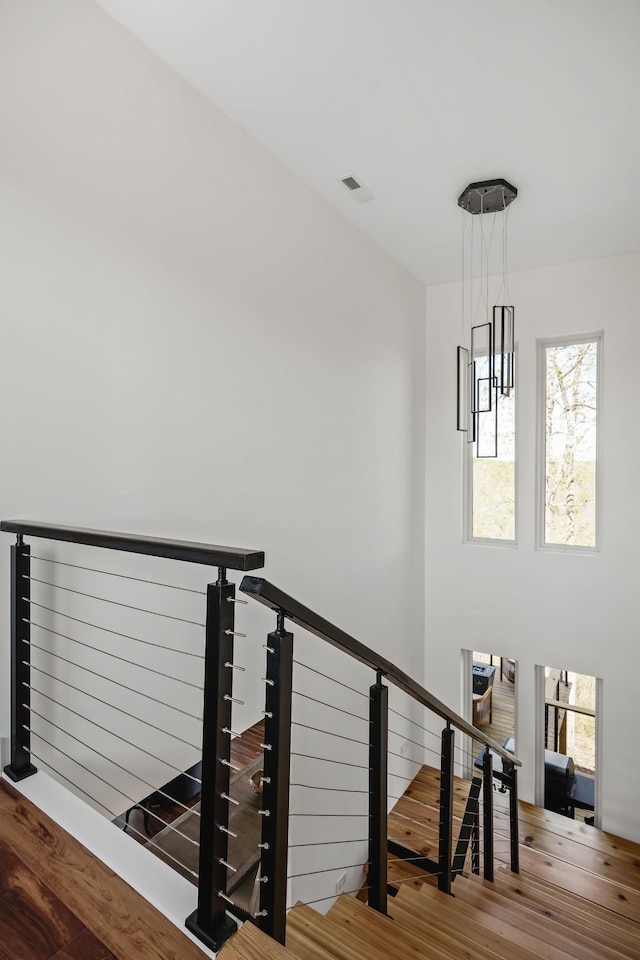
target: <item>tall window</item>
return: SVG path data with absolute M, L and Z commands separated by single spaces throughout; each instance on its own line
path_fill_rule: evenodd
M 542 403 L 541 429 L 543 474 L 541 483 L 540 544 L 593 549 L 598 548 L 598 414 L 602 335 L 539 343 Z
M 481 458 L 475 456 L 475 444 L 468 444 L 469 467 L 468 474 L 468 535 L 469 539 L 514 542 L 516 538 L 516 469 L 515 446 L 515 390 L 511 390 L 510 396 L 500 396 L 497 420 L 497 456 Z

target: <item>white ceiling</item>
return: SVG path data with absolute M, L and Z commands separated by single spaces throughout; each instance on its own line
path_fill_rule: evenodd
M 640 0 L 235 0 L 100 0 L 96 2 L 327 201 L 426 284 L 456 280 L 460 273 L 460 217 L 456 198 L 469 181 L 503 177 L 518 186 L 519 196 L 510 210 L 510 268 L 517 270 L 640 250 Z M 338 180 L 353 174 L 375 197 L 359 204 Z

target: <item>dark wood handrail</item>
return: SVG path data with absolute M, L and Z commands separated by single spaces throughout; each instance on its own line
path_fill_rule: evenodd
M 258 569 L 264 567 L 264 552 L 253 550 L 187 541 L 147 537 L 139 535 L 54 525 L 31 521 L 17 520 L 5 520 L 0 523 L 0 531 L 39 538 L 68 542 L 126 552 L 167 558 L 181 561 L 245 571 Z
M 346 633 L 264 579 L 258 577 L 244 576 L 240 586 L 240 590 L 276 612 L 281 611 L 286 618 L 329 643 L 375 671 L 381 671 L 386 679 L 458 729 L 491 749 L 491 751 L 516 766 L 521 766 L 521 761 L 516 757 L 450 709 L 407 674 L 371 649 Z

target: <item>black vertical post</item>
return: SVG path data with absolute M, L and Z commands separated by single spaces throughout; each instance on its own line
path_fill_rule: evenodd
M 198 904 L 196 911 L 187 918 L 186 927 L 216 952 L 238 927 L 226 913 L 226 901 L 220 894 L 226 892 L 229 804 L 227 799 L 230 781 L 230 734 L 222 731 L 231 727 L 231 701 L 233 669 L 224 665 L 233 663 L 234 600 L 235 585 L 227 581 L 225 568 L 219 568 L 217 582 L 207 586 L 207 600 L 204 693 Z
M 438 888 L 445 893 L 451 893 L 452 866 L 453 808 L 453 779 L 454 731 L 447 720 L 447 727 L 442 731 L 440 793 L 439 853 L 438 858 L 439 867 L 438 878 Z
M 494 847 L 493 824 L 493 758 L 490 750 L 485 748 L 483 760 L 483 851 L 484 879 L 494 881 Z
M 387 873 L 388 867 L 387 850 L 388 842 L 387 815 L 388 777 L 387 773 L 388 755 L 388 687 L 382 684 L 382 673 L 378 671 L 375 685 L 370 686 L 369 797 L 369 878 L 368 905 L 383 914 L 387 914 Z
M 31 763 L 30 748 L 30 716 L 30 661 L 31 657 L 30 634 L 30 546 L 24 543 L 22 535 L 18 535 L 16 544 L 11 547 L 11 754 L 10 763 L 3 770 L 12 781 L 19 781 L 35 773 L 37 768 Z
M 515 764 L 505 761 L 504 764 L 505 771 L 508 777 L 509 797 L 510 843 L 510 864 L 512 872 L 519 873 L 519 834 L 518 811 L 517 769 Z
M 293 633 L 284 630 L 284 615 L 280 611 L 276 631 L 268 634 L 265 707 L 265 741 L 262 828 L 261 887 L 259 925 L 262 930 L 280 943 L 285 943 L 289 804 L 293 647 Z

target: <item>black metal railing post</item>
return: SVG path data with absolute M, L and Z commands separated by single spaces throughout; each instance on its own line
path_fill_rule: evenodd
M 504 770 L 507 777 L 507 783 L 509 791 L 509 810 L 510 832 L 510 865 L 512 872 L 519 873 L 519 834 L 518 811 L 517 769 L 515 764 L 504 761 Z
M 216 952 L 238 927 L 227 914 L 226 886 L 228 849 L 231 724 L 233 669 L 228 665 L 233 663 L 235 586 L 226 580 L 226 569 L 220 567 L 216 584 L 208 584 L 207 598 L 203 727 L 198 906 L 186 921 L 187 928 Z
M 23 542 L 23 536 L 19 534 L 15 545 L 11 546 L 11 750 L 10 763 L 3 769 L 8 777 L 17 782 L 35 773 L 37 768 L 31 763 L 30 744 L 30 663 L 31 659 L 30 634 L 30 546 Z
M 455 733 L 448 720 L 447 725 L 442 731 L 441 746 L 440 806 L 438 870 L 438 888 L 445 893 L 451 893 L 452 869 L 453 811 L 453 765 Z
M 267 636 L 267 667 L 266 671 L 264 768 L 260 879 L 261 883 L 260 908 L 258 915 L 260 928 L 280 943 L 285 943 L 289 804 L 291 721 L 293 658 L 293 633 L 285 631 L 283 614 L 279 612 L 277 629 Z
M 370 687 L 369 695 L 370 700 L 369 781 L 369 878 L 368 905 L 383 914 L 387 913 L 388 832 L 387 825 L 388 769 L 388 687 L 382 684 L 382 673 L 378 670 L 375 684 Z
M 490 750 L 485 749 L 483 760 L 483 866 L 484 880 L 494 881 L 494 845 L 493 822 L 493 757 Z

